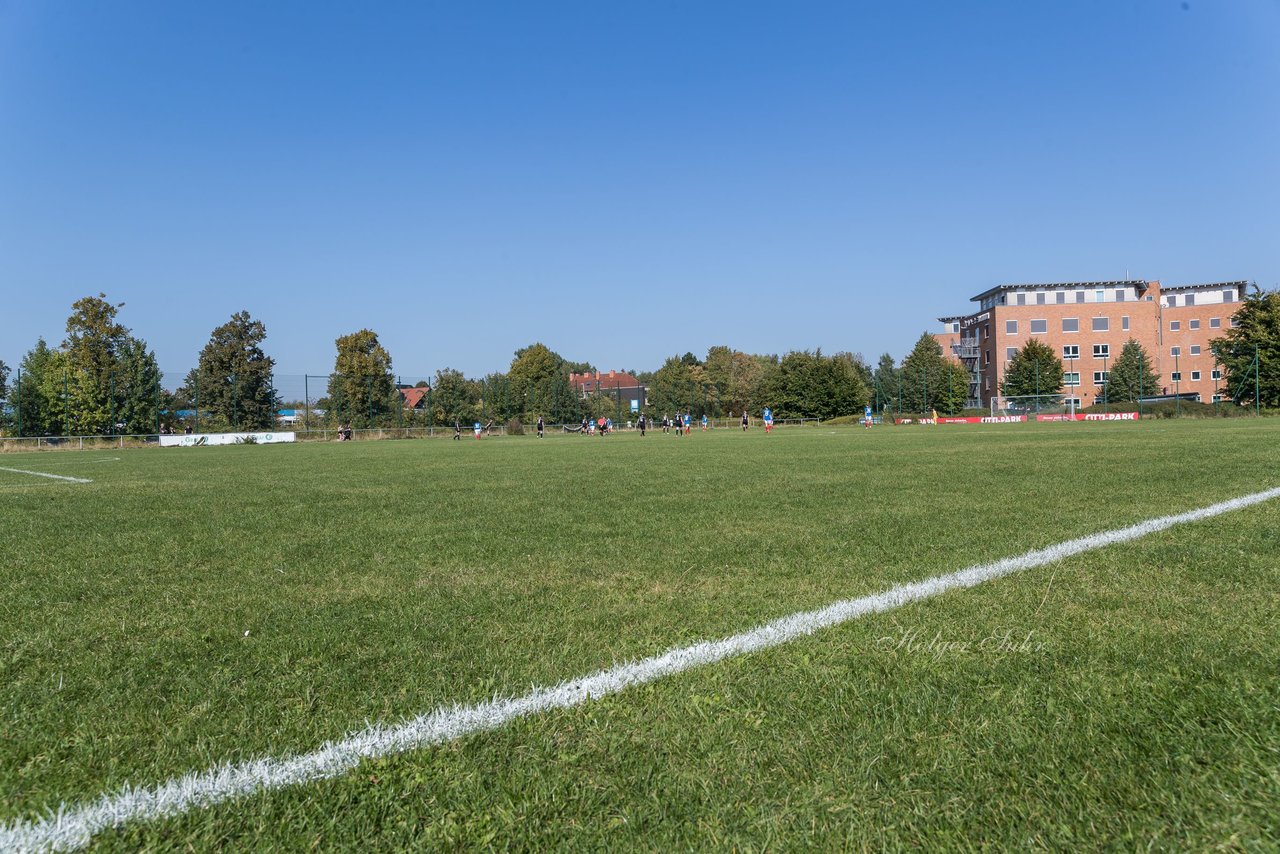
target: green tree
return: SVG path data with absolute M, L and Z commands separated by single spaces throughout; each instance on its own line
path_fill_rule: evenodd
M 1111 362 L 1106 390 L 1106 397 L 1109 402 L 1133 402 L 1145 397 L 1160 393 L 1161 389 L 1159 378 L 1153 369 L 1150 359 L 1141 343 L 1131 337 L 1124 345 L 1118 357 Z
M 20 364 L 15 385 L 15 428 L 20 435 L 33 436 L 65 435 L 66 431 L 64 390 L 69 387 L 65 355 L 49 347 L 43 339 L 38 339 L 36 346 L 26 354 Z
M 7 405 L 0 409 L 0 426 L 6 426 L 9 422 L 9 414 L 7 410 L 11 404 L 8 398 L 9 394 L 7 380 L 10 374 L 10 368 L 0 359 L 0 402 Z
M 188 389 L 192 389 L 202 411 L 209 411 L 220 426 L 235 429 L 266 429 L 275 425 L 276 393 L 273 383 L 274 360 L 263 353 L 262 344 L 266 337 L 265 325 L 260 321 L 253 320 L 246 310 L 233 314 L 228 322 L 214 329 L 210 340 L 201 351 L 197 367 L 188 376 L 185 383 Z
M 714 346 L 709 349 L 703 366 L 707 380 L 715 389 L 716 408 L 712 413 L 717 416 L 724 416 L 731 412 L 739 413 L 753 406 L 763 374 L 761 363 L 749 355 L 726 346 Z
M 129 341 L 129 330 L 116 320 L 118 310 L 125 303 L 111 304 L 103 292 L 96 297 L 85 297 L 73 303 L 72 312 L 66 323 L 67 338 L 63 343 L 69 374 L 68 390 L 69 394 L 70 432 L 84 435 L 111 432 L 113 428 L 111 420 L 115 407 L 112 391 L 121 355 Z
M 1013 355 L 1000 386 L 1001 394 L 1008 398 L 1034 395 L 1056 395 L 1061 391 L 1063 384 L 1063 365 L 1053 349 L 1038 339 L 1030 339 Z
M 480 418 L 480 389 L 479 384 L 469 380 L 459 371 L 448 367 L 437 371 L 433 386 L 432 405 L 435 409 L 434 420 L 437 425 L 452 426 L 456 419 L 465 427 Z
M 570 371 L 577 372 L 581 366 L 594 371 L 588 363 L 570 363 L 541 343 L 535 343 L 515 352 L 508 374 L 513 413 L 526 421 L 535 420 L 539 414 L 554 424 L 576 422 L 581 416 L 580 402 L 568 380 Z
M 883 353 L 880 358 L 873 375 L 873 405 L 878 410 L 900 410 L 899 393 L 899 387 L 901 372 L 892 356 L 888 353 Z
M 934 337 L 926 332 L 918 340 L 912 351 L 903 362 L 901 377 L 902 393 L 901 408 L 906 411 L 923 413 L 936 409 L 941 415 L 954 415 L 962 410 L 967 400 L 970 379 L 967 371 L 960 364 L 944 358 L 942 347 Z
M 794 351 L 785 355 L 779 362 L 769 387 L 769 400 L 776 416 L 784 418 L 799 418 L 808 417 L 828 418 L 859 412 L 868 400 L 868 391 L 856 356 L 846 353 L 827 358 L 820 351 Z
M 336 355 L 334 369 L 328 381 L 328 406 L 336 420 L 362 427 L 371 427 L 381 424 L 388 424 L 401 406 L 392 371 L 392 359 L 373 330 L 364 329 L 335 339 Z
M 701 401 L 702 391 L 699 387 L 690 365 L 676 355 L 667 359 L 661 368 L 656 372 L 648 393 L 651 408 L 659 417 L 663 414 L 671 415 L 677 412 L 693 412 L 697 404 Z
M 1211 341 L 1210 346 L 1222 368 L 1225 388 L 1236 403 L 1252 403 L 1256 400 L 1264 407 L 1280 407 L 1280 291 L 1262 291 L 1255 285 L 1253 293 L 1248 294 L 1234 317 L 1236 325 L 1222 337 Z M 1255 352 L 1257 360 L 1257 377 L 1255 383 L 1254 374 Z
M 130 337 L 126 341 L 120 353 L 116 371 L 112 379 L 116 424 L 123 424 L 123 431 L 130 434 L 145 434 L 156 432 L 162 403 L 161 374 L 154 352 L 148 350 L 145 341 Z

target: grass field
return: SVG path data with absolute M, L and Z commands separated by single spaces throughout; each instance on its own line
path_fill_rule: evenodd
M 375 721 L 396 722 L 440 706 L 511 696 L 699 640 L 721 638 L 789 613 L 1280 485 L 1280 420 L 788 430 L 708 434 L 413 441 L 4 455 L 0 467 L 93 479 L 87 485 L 0 470 L 0 794 L 0 825 L 26 821 L 131 784 L 147 786 L 219 763 L 305 752 Z M 102 849 L 507 848 L 1111 848 L 1276 849 L 1280 840 L 1280 501 L 1274 501 L 849 623 L 767 651 L 728 660 L 577 707 L 521 719 L 497 730 L 364 764 L 338 779 L 256 794 L 159 822 L 129 824 L 94 839 Z

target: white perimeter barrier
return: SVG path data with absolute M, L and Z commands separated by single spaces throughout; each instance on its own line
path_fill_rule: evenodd
M 159 435 L 160 447 L 186 447 L 243 444 L 247 441 L 251 443 L 263 444 L 296 442 L 296 432 L 276 432 L 272 433 L 227 433 L 205 434 Z

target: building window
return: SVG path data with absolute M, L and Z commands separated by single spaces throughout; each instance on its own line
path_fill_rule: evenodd
M 1016 296 L 1016 304 L 1021 306 L 1022 305 L 1026 305 L 1026 293 L 1018 293 Z
M 1079 318 L 1062 318 L 1062 331 L 1065 333 L 1071 332 L 1072 333 L 1079 331 Z
M 984 366 L 989 365 L 990 361 L 990 351 L 983 351 L 983 362 Z
M 1092 319 L 1092 331 L 1097 332 L 1104 332 L 1109 331 L 1109 319 L 1105 317 L 1096 317 Z
M 951 333 L 958 333 L 960 330 L 960 324 L 957 322 L 953 322 L 951 325 Z
M 1010 347 L 1006 349 L 1006 360 L 1009 361 L 1013 360 L 1018 352 L 1018 348 Z
M 1130 328 L 1130 320 L 1129 316 L 1122 316 L 1122 330 L 1127 332 Z
M 1093 377 L 1094 386 L 1095 385 L 1099 386 L 1107 384 L 1109 377 L 1109 371 L 1095 371 Z
M 1115 301 L 1120 302 L 1124 302 L 1126 299 L 1126 293 L 1125 289 L 1117 289 L 1115 292 Z
M 1189 306 L 1194 306 L 1196 297 L 1195 293 L 1189 293 L 1185 295 L 1184 305 Z
M 1232 303 L 1236 301 L 1236 293 L 1235 289 L 1226 289 L 1222 291 L 1222 301 L 1225 303 Z
M 1041 319 L 1032 319 L 1030 322 L 1030 332 L 1033 334 L 1043 334 L 1047 333 L 1047 320 Z
M 1219 329 L 1221 325 L 1221 318 L 1210 318 L 1210 329 Z
M 1229 325 L 1232 328 L 1239 328 L 1239 320 L 1234 316 L 1230 318 Z
M 1066 300 L 1066 291 L 1057 291 L 1055 296 L 1057 304 L 1065 304 Z
M 1179 346 L 1172 346 L 1170 353 L 1171 357 L 1178 357 L 1181 355 Z
M 1093 358 L 1109 358 L 1110 355 L 1109 350 L 1109 344 L 1093 344 Z
M 1080 376 L 1079 372 L 1064 372 L 1063 377 L 1063 385 L 1068 386 L 1080 386 Z
M 1189 355 L 1193 356 L 1197 356 L 1201 355 L 1201 345 L 1190 345 Z
M 1191 381 L 1199 381 L 1201 378 L 1201 371 L 1195 370 L 1191 372 Z
M 1169 322 L 1169 331 L 1171 332 L 1180 331 L 1180 321 L 1173 320 Z
M 1211 373 L 1211 379 L 1216 381 L 1221 379 L 1221 369 L 1214 369 Z
M 1084 290 L 1077 290 L 1075 293 L 1075 303 L 1080 304 L 1085 303 L 1086 299 L 1086 294 Z
M 1165 307 L 1176 307 L 1176 295 L 1167 295 L 1165 298 Z
M 1079 357 L 1079 345 L 1063 345 L 1063 358 L 1068 359 L 1074 359 Z
M 1018 322 L 1015 320 L 1006 320 L 1006 334 L 1015 335 L 1018 333 Z
M 1069 407 L 1073 407 L 1078 408 L 1082 405 L 1080 398 L 1072 397 L 1064 398 L 1063 404 Z
M 1171 381 L 1176 383 L 1181 381 L 1181 371 L 1175 371 L 1171 373 Z
M 1188 323 L 1188 328 L 1191 330 L 1197 330 L 1201 328 L 1201 323 L 1199 319 L 1191 319 Z
M 1105 289 L 1101 288 L 1095 289 L 1095 302 L 1105 302 Z
M 1041 291 L 1036 293 L 1036 304 L 1040 305 L 1044 305 L 1046 302 L 1046 293 Z
M 1224 396 L 1220 394 L 1214 394 L 1212 397 L 1212 403 L 1219 403 L 1224 400 Z

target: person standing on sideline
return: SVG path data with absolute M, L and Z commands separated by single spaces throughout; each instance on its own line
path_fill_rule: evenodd
M 453 440 L 461 440 L 461 431 L 460 420 L 455 416 L 454 429 L 454 433 Z
M 646 430 L 646 420 L 645 416 L 642 412 L 638 418 L 637 425 L 641 436 L 644 437 Z
M 545 425 L 543 416 L 539 415 L 537 421 L 537 432 L 538 438 L 544 438 L 544 433 Z
M 741 424 L 743 432 L 745 432 L 748 430 L 749 424 L 748 414 L 745 408 L 741 416 Z
M 773 427 L 773 417 L 771 409 L 769 407 L 765 407 L 763 411 L 763 420 L 766 434 L 770 434 Z

